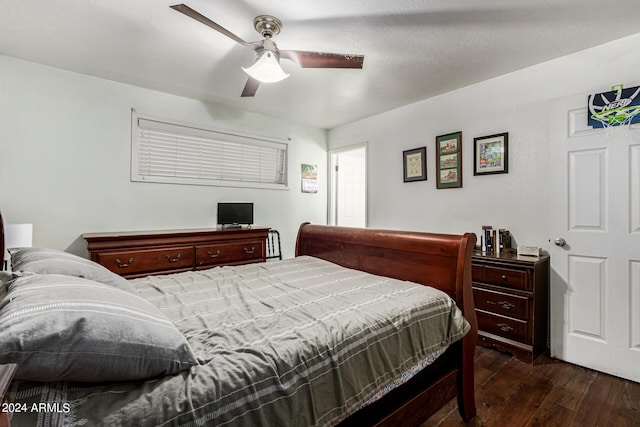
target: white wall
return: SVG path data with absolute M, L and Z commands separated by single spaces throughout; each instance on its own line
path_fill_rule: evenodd
M 211 104 L 30 63 L 0 55 L 0 207 L 6 222 L 26 222 L 34 224 L 34 245 L 52 247 L 85 255 L 87 247 L 80 234 L 89 232 L 214 227 L 217 201 L 253 201 L 255 205 L 255 220 L 257 224 L 280 229 L 285 256 L 292 256 L 298 226 L 303 222 L 326 223 L 326 186 L 326 131 L 298 125 L 266 116 L 248 113 L 222 105 Z M 289 191 L 265 190 L 130 182 L 131 110 L 133 106 L 139 113 L 207 126 L 244 131 L 249 133 L 282 138 L 292 137 L 289 147 Z M 300 190 L 300 163 L 318 164 L 318 194 L 302 194 Z
M 7 222 L 30 222 L 34 224 L 34 244 L 84 253 L 84 242 L 79 236 L 85 232 L 204 227 L 214 225 L 217 201 L 250 200 L 256 202 L 256 223 L 281 229 L 286 256 L 291 256 L 298 224 L 304 221 L 326 222 L 327 132 L 240 110 L 80 75 L 0 55 L 0 208 Z M 547 111 L 551 99 L 576 94 L 587 94 L 610 89 L 611 84 L 639 85 L 640 34 L 449 93 L 331 130 L 328 135 L 330 149 L 368 141 L 368 226 L 448 232 L 478 231 L 484 223 L 511 229 L 518 244 L 547 246 L 549 201 L 547 196 L 550 185 L 548 163 L 553 153 Z M 279 137 L 293 137 L 290 147 L 290 191 L 173 185 L 130 182 L 130 107 L 143 114 Z M 435 136 L 459 130 L 463 132 L 463 189 L 435 189 Z M 473 137 L 509 131 L 509 174 L 473 177 Z M 402 183 L 402 150 L 426 145 L 428 149 L 428 181 Z M 300 163 L 318 164 L 318 194 L 300 193 Z
M 548 229 L 550 206 L 548 195 L 550 186 L 563 184 L 550 182 L 548 161 L 554 154 L 549 135 L 548 108 L 551 100 L 575 94 L 584 94 L 586 108 L 588 93 L 609 91 L 612 85 L 621 83 L 628 87 L 640 85 L 640 33 L 611 43 L 519 71 L 337 128 L 329 132 L 329 149 L 368 141 L 368 226 L 375 228 L 389 228 L 458 233 L 469 231 L 478 233 L 482 225 L 511 229 L 517 244 L 534 245 L 548 248 Z M 435 177 L 435 136 L 457 131 L 463 132 L 463 188 L 437 190 Z M 509 132 L 509 174 L 473 176 L 473 137 Z M 403 183 L 402 151 L 427 145 L 428 181 Z

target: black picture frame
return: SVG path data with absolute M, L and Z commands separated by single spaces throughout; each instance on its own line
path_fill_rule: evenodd
M 426 156 L 427 158 L 426 146 L 403 151 L 403 172 L 404 182 L 411 182 L 427 180 L 427 165 Z
M 441 135 L 436 137 L 436 184 L 437 189 L 462 188 L 462 131 Z
M 508 173 L 508 132 L 474 138 L 474 175 L 476 176 Z

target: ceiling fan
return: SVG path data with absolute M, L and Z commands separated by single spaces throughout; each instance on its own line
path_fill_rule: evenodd
M 261 82 L 277 82 L 289 76 L 280 68 L 279 61 L 282 57 L 292 61 L 302 68 L 339 68 L 362 69 L 364 59 L 363 55 L 340 54 L 293 50 L 279 50 L 271 38 L 279 33 L 282 27 L 282 22 L 273 16 L 265 15 L 257 16 L 254 20 L 254 29 L 264 37 L 262 41 L 247 42 L 218 24 L 184 4 L 178 4 L 169 7 L 210 27 L 244 46 L 254 50 L 255 63 L 250 67 L 242 69 L 250 75 L 242 93 L 241 97 L 254 97 Z

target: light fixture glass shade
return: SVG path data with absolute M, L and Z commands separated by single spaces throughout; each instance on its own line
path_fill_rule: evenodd
M 5 248 L 32 247 L 33 224 L 5 224 L 4 228 L 5 236 Z M 10 256 L 7 250 L 5 249 L 4 260 L 8 260 Z
M 247 68 L 241 67 L 248 75 L 257 80 L 264 83 L 269 83 L 281 81 L 289 76 L 289 74 L 285 73 L 280 66 L 277 56 L 272 52 L 268 50 L 265 50 L 257 61 L 250 67 Z

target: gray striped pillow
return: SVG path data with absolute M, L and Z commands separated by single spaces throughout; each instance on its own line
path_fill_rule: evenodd
M 60 275 L 22 274 L 7 283 L 7 292 L 0 301 L 0 363 L 18 363 L 17 379 L 39 381 L 72 381 L 95 382 L 137 380 L 177 373 L 198 363 L 186 339 L 170 320 L 152 304 L 141 297 L 118 288 L 82 278 Z
M 103 266 L 88 259 L 66 252 L 48 248 L 26 247 L 21 248 L 13 248 L 7 249 L 11 255 L 12 271 L 36 273 L 41 274 L 59 274 L 84 278 L 111 285 L 131 292 L 136 293 L 135 289 L 127 280 Z

